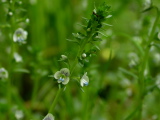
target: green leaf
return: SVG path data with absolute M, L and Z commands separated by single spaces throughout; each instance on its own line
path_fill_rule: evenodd
M 136 79 L 138 79 L 137 75 L 136 75 L 133 73 L 123 68 L 119 67 L 119 70 L 126 74 L 131 76 L 135 78 Z
M 106 23 L 102 23 L 106 26 L 113 26 L 111 25 Z
M 87 26 L 77 23 L 77 25 L 79 25 L 85 29 L 87 28 Z
M 14 69 L 15 72 L 28 73 L 30 73 L 30 71 L 26 69 L 20 68 Z
M 6 27 L 10 28 L 12 26 L 10 24 L 6 23 L 2 24 L 0 24 L 0 28 L 8 28 Z
M 72 33 L 74 37 L 78 40 L 81 40 L 85 38 L 85 35 L 79 32 L 77 33 Z
M 76 40 L 66 39 L 67 41 L 72 42 L 79 44 L 81 44 Z
M 151 10 L 153 7 L 151 5 L 150 7 L 143 10 L 142 11 L 142 12 L 146 12 Z
M 93 37 L 93 41 L 101 41 L 103 40 L 99 37 L 95 37 L 94 39 Z

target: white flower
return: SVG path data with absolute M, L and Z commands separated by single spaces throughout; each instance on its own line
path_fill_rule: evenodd
M 160 32 L 158 32 L 158 36 L 157 36 L 160 41 Z
M 30 21 L 30 19 L 28 17 L 26 20 L 26 23 L 29 23 Z
M 20 120 L 24 118 L 24 114 L 22 110 L 16 110 L 15 113 L 15 117 L 18 119 L 16 120 Z
M 139 61 L 139 58 L 137 54 L 133 52 L 132 52 L 130 53 L 129 53 L 128 57 L 130 61 L 129 64 L 130 67 L 134 67 L 134 66 L 138 65 Z
M 21 28 L 19 28 L 14 32 L 13 39 L 14 42 L 18 42 L 24 44 L 26 43 L 27 35 L 28 35 L 27 31 L 26 31 Z
M 144 10 L 149 9 L 151 7 L 152 3 L 152 1 L 150 0 L 144 0 Z
M 1 2 L 6 2 L 6 0 L 1 0 Z
M 11 12 L 7 13 L 11 16 L 13 15 L 13 12 Z
M 69 58 L 68 57 L 64 55 L 61 55 L 61 60 L 65 60 Z
M 83 88 L 83 86 L 87 86 L 89 83 L 89 79 L 87 75 L 87 71 L 82 77 L 80 80 L 80 84 Z
M 14 58 L 16 62 L 22 62 L 23 61 L 21 56 L 17 53 L 14 53 Z
M 160 75 L 159 73 L 156 77 L 157 81 L 156 79 L 156 84 L 159 89 L 160 89 Z
M 62 84 L 66 85 L 69 81 L 70 72 L 68 68 L 63 68 L 59 71 L 58 71 L 54 74 L 54 78 L 58 80 L 58 83 L 62 83 Z
M 0 68 L 0 79 L 7 79 L 8 77 L 8 71 L 6 69 L 2 68 Z
M 48 113 L 44 118 L 43 120 L 54 120 L 54 116 L 50 113 Z

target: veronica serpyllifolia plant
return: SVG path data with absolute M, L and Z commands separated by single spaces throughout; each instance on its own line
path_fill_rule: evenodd
M 73 60 L 69 58 L 69 57 L 65 55 L 61 55 L 61 59 L 59 61 L 65 62 L 67 64 L 68 68 L 61 68 L 60 71 L 55 72 L 55 74 L 50 76 L 55 78 L 59 84 L 59 90 L 50 108 L 49 113 L 52 113 L 60 94 L 62 90 L 61 86 L 62 87 L 65 87 L 69 82 L 72 78 L 75 69 L 77 65 L 81 64 L 82 68 L 83 66 L 84 60 L 85 60 L 93 54 L 95 54 L 95 48 L 98 49 L 97 42 L 99 42 L 102 40 L 100 36 L 98 35 L 103 35 L 105 34 L 101 33 L 101 28 L 109 24 L 104 23 L 106 19 L 107 19 L 111 17 L 110 12 L 110 6 L 109 6 L 105 3 L 104 3 L 99 6 L 99 7 L 94 9 L 91 15 L 91 18 L 89 19 L 85 18 L 87 25 L 82 25 L 84 30 L 84 32 L 73 33 L 74 38 L 73 40 L 69 39 L 67 39 L 68 41 L 76 43 L 75 45 L 78 49 L 76 56 L 73 62 L 68 62 Z M 89 83 L 89 78 L 86 71 L 84 71 L 84 75 L 81 77 L 75 77 L 78 78 L 79 84 L 82 87 L 87 86 Z M 89 44 L 89 48 L 87 47 Z

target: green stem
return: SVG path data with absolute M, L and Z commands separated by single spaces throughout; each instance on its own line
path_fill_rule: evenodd
M 153 38 L 156 28 L 157 25 L 159 20 L 159 11 L 157 7 L 153 6 L 154 9 L 155 7 L 157 14 L 157 15 L 153 25 L 152 29 L 148 38 L 149 38 L 148 40 L 146 49 L 144 51 L 144 55 L 142 54 L 143 55 L 142 58 L 142 62 L 139 73 L 139 90 L 140 94 L 139 92 L 138 104 L 135 110 L 130 114 L 128 116 L 125 120 L 129 120 L 134 117 L 138 110 L 138 118 L 136 119 L 141 120 L 142 118 L 142 109 L 143 101 L 145 93 L 145 78 L 144 73 L 147 66 L 147 65 L 149 54 L 150 49 L 152 40 L 153 40 Z
M 123 120 L 129 120 L 133 118 L 135 114 L 136 112 L 137 114 L 137 110 L 138 112 L 141 107 L 141 105 L 138 105 L 134 111 L 128 116 Z
M 11 81 L 13 69 L 13 65 L 12 60 L 13 62 L 13 57 L 15 49 L 15 47 L 12 37 L 9 37 L 9 38 L 11 42 L 10 41 L 11 45 L 10 50 L 9 61 L 9 65 L 8 70 L 9 76 L 7 82 L 7 89 L 8 87 L 7 93 L 8 107 L 9 105 L 8 109 L 8 113 L 10 118 L 10 111 L 11 105 L 12 101 L 11 103 L 12 99 L 12 79 Z M 10 32 L 12 36 L 13 36 L 15 25 L 15 20 L 14 16 L 15 15 L 11 16 L 10 22 L 11 26 Z M 10 2 L 10 8 L 12 11 L 13 13 L 14 9 L 14 6 L 15 2 L 14 0 L 11 4 Z
M 88 91 L 87 89 L 85 92 L 86 93 L 82 93 L 83 95 L 83 107 L 82 116 L 82 120 L 88 120 L 89 110 L 88 112 L 89 108 L 88 110 L 89 106 L 89 102 L 88 97 L 89 99 L 88 94 L 89 96 Z
M 77 60 L 78 56 L 80 56 L 81 55 L 85 47 L 85 46 L 90 39 L 91 38 L 91 34 L 88 39 L 84 39 L 81 44 L 78 52 L 74 62 L 72 66 L 70 72 L 71 70 L 71 75 L 69 76 L 71 76 L 78 62 L 78 58 Z M 59 85 L 59 89 L 57 94 L 49 110 L 49 113 L 53 112 L 54 109 L 56 105 L 57 101 L 58 100 L 60 95 L 62 91 L 61 85 L 60 87 Z
M 77 57 L 78 57 L 81 50 L 80 47 L 76 57 L 75 58 L 75 59 L 70 71 L 71 71 L 71 76 L 78 62 Z
M 27 119 L 31 119 L 31 111 L 30 111 L 24 106 L 24 102 L 20 96 L 19 95 L 17 91 L 14 91 L 12 94 L 12 96 L 14 100 L 19 106 L 22 111 L 23 109 L 25 116 L 26 114 Z
M 148 61 L 149 53 L 151 45 L 151 43 L 153 40 L 153 38 L 156 28 L 157 25 L 159 20 L 159 12 L 158 8 L 154 6 L 153 8 L 155 8 L 157 13 L 156 19 L 155 19 L 151 32 L 149 36 L 149 40 L 148 40 L 145 52 L 142 60 L 141 69 L 139 73 L 139 89 L 140 93 L 139 98 L 140 109 L 139 110 L 138 119 L 141 120 L 142 118 L 142 106 L 144 97 L 145 85 L 145 78 L 144 73 L 146 69 Z
M 39 79 L 36 79 L 34 82 L 33 92 L 32 92 L 31 105 L 31 109 L 34 108 L 34 104 L 36 99 L 38 89 L 39 83 Z
M 48 113 L 52 113 L 55 107 L 60 95 L 62 91 L 61 85 L 59 85 L 59 89 L 53 102 L 50 108 Z
M 82 55 L 82 53 L 87 43 L 88 43 L 92 36 L 92 32 L 88 37 L 88 39 L 84 39 L 81 44 L 78 52 L 74 62 L 71 68 L 71 76 L 78 62 L 78 59 L 77 58 Z

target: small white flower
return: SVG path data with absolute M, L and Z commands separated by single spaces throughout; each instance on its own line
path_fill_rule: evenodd
M 15 117 L 18 119 L 16 120 L 20 120 L 24 118 L 24 114 L 22 110 L 16 110 L 15 113 Z
M 21 56 L 17 53 L 14 53 L 14 58 L 16 62 L 22 62 L 23 61 Z
M 68 68 L 63 68 L 59 71 L 58 71 L 54 74 L 54 78 L 58 80 L 58 83 L 62 83 L 62 84 L 66 85 L 69 81 L 70 72 Z
M 145 10 L 151 7 L 152 3 L 152 1 L 150 0 L 144 0 L 144 10 Z
M 137 54 L 133 52 L 132 52 L 130 53 L 129 53 L 128 57 L 130 61 L 129 64 L 130 67 L 134 67 L 134 66 L 138 65 L 139 61 L 139 58 Z
M 30 19 L 28 17 L 26 20 L 26 23 L 29 23 L 30 21 Z
M 86 58 L 87 55 L 84 53 L 82 54 L 82 58 Z
M 6 0 L 1 0 L 1 2 L 6 2 Z
M 160 89 L 160 75 L 159 73 L 156 77 L 157 81 L 156 79 L 156 84 L 159 89 Z
M 11 12 L 7 13 L 11 16 L 13 15 L 13 12 Z
M 8 77 L 8 71 L 6 69 L 2 68 L 0 68 L 0 79 L 7 79 Z
M 28 35 L 27 31 L 26 31 L 21 28 L 19 28 L 14 32 L 13 39 L 14 42 L 18 42 L 24 44 L 26 43 L 27 35 Z
M 35 5 L 37 2 L 37 0 L 30 0 L 30 4 L 33 5 Z
M 157 36 L 160 41 L 160 32 L 158 32 L 158 36 Z
M 43 120 L 54 120 L 54 116 L 50 113 L 48 113 L 44 118 Z
M 69 58 L 68 57 L 64 55 L 61 55 L 61 60 L 65 60 Z
M 22 1 L 19 1 L 19 5 L 22 5 Z
M 87 86 L 89 83 L 89 79 L 87 75 L 87 71 L 82 77 L 80 80 L 80 84 L 83 88 L 83 86 Z

